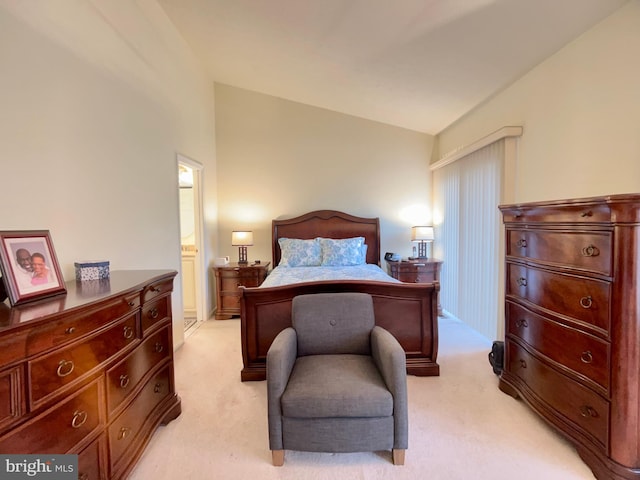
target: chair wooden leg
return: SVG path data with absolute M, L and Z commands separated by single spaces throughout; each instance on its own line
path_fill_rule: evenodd
M 405 461 L 405 449 L 393 449 L 392 452 L 392 456 L 394 465 L 404 465 Z
M 284 462 L 284 450 L 272 450 L 272 462 L 274 466 L 282 466 Z

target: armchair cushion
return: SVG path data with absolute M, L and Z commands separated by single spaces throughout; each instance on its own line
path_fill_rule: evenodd
M 294 366 L 289 382 L 281 400 L 282 414 L 286 417 L 310 418 L 353 417 L 391 417 L 394 411 L 394 401 L 371 356 L 359 355 L 314 355 L 316 356 L 299 357 Z

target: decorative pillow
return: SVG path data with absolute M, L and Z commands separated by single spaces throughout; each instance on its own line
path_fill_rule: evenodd
M 322 266 L 345 266 L 358 265 L 366 263 L 366 247 L 364 237 L 352 237 L 354 238 L 340 239 L 319 238 L 322 252 Z
M 279 238 L 278 241 L 281 251 L 281 259 L 279 265 L 285 267 L 312 266 L 317 266 L 321 265 L 321 248 L 320 243 L 317 238 L 308 240 L 284 238 Z

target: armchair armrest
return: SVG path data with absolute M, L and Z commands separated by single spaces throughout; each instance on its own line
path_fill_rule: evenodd
M 382 327 L 376 325 L 371 332 L 371 342 L 372 356 L 389 390 L 394 398 L 395 436 L 394 449 L 406 449 L 408 442 L 408 406 L 406 372 L 406 355 L 402 347 L 394 336 Z
M 286 387 L 297 356 L 297 336 L 295 330 L 290 327 L 280 332 L 273 341 L 268 351 L 266 362 L 268 407 L 269 440 L 271 450 L 279 450 L 283 449 L 282 431 L 282 415 L 280 399 Z

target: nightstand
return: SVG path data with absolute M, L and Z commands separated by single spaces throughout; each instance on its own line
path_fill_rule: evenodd
M 214 266 L 213 269 L 215 273 L 217 306 L 215 313 L 215 320 L 224 320 L 240 315 L 240 295 L 239 286 L 252 287 L 258 287 L 263 282 L 267 275 L 270 262 L 256 264 L 244 264 L 232 263 L 222 266 Z
M 406 283 L 426 283 L 439 282 L 442 261 L 431 258 L 426 259 L 395 261 L 387 261 L 389 275 L 396 279 Z M 437 303 L 438 315 L 442 315 L 442 307 L 440 303 L 440 293 L 438 290 L 437 297 Z

